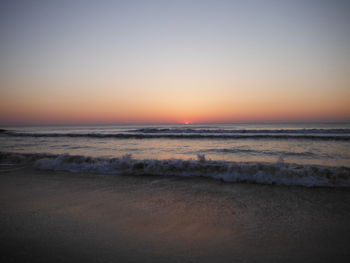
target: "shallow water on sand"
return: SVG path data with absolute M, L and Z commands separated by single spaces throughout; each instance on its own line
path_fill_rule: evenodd
M 347 262 L 349 254 L 350 208 L 350 198 L 348 190 L 292 187 L 275 187 L 247 184 L 225 184 L 215 181 L 195 178 L 163 177 L 106 176 L 40 171 L 23 169 L 11 171 L 0 171 L 1 209 L 0 213 L 1 247 L 4 251 L 0 256 L 8 262 L 78 262 L 229 262 Z

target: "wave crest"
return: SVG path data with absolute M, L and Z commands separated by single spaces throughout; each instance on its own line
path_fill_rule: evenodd
M 8 153 L 0 152 L 0 162 L 5 162 L 26 163 L 32 165 L 36 168 L 41 169 L 63 171 L 96 173 L 107 174 L 148 175 L 183 176 L 199 176 L 217 179 L 227 182 L 245 182 L 263 184 L 296 185 L 305 186 L 346 187 L 350 187 L 350 168 L 346 167 L 337 167 L 314 165 L 299 165 L 280 162 L 274 163 L 252 162 L 232 162 L 207 160 L 204 155 L 198 155 L 198 159 L 191 159 L 187 160 L 173 159 L 162 160 L 154 159 L 147 159 L 143 160 L 133 159 L 130 154 L 115 158 L 107 158 L 62 154 L 58 155 L 50 154 L 32 154 Z

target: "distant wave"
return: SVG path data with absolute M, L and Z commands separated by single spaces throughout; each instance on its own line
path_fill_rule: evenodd
M 235 130 L 229 129 L 204 129 L 182 128 L 143 128 L 139 129 L 129 130 L 129 132 L 145 133 L 149 134 L 150 133 L 182 133 L 180 134 L 187 133 L 199 133 L 199 134 L 203 133 L 208 134 L 208 133 L 223 134 L 350 134 L 350 129 L 239 129 Z
M 346 135 L 336 134 L 324 134 L 326 133 L 314 134 L 299 133 L 293 134 L 281 133 L 273 133 L 265 134 L 261 133 L 256 134 L 252 133 L 251 134 L 242 132 L 243 133 L 229 134 L 225 133 L 213 134 L 193 133 L 195 134 L 187 133 L 176 133 L 170 134 L 154 133 L 156 134 L 148 133 L 115 133 L 117 134 L 109 133 L 31 133 L 11 131 L 5 131 L 0 134 L 9 136 L 28 137 L 76 137 L 99 138 L 131 139 L 155 139 L 159 138 L 178 139 L 298 139 L 321 140 L 331 140 L 350 141 L 350 134 Z
M 302 165 L 279 162 L 275 163 L 255 162 L 234 162 L 206 160 L 205 155 L 198 155 L 196 159 L 185 160 L 173 159 L 164 160 L 152 159 L 139 160 L 133 159 L 131 155 L 127 155 L 117 158 L 103 158 L 84 156 L 75 156 L 67 154 L 28 154 L 0 152 L 0 163 L 29 164 L 38 169 L 109 174 L 134 175 L 184 176 L 195 177 L 207 177 L 221 180 L 225 182 L 245 182 L 261 184 L 269 184 L 310 186 L 339 187 L 350 187 L 350 168 L 346 167 L 336 167 L 316 165 Z

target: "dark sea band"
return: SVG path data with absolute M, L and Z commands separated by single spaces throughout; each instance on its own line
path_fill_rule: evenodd
M 91 133 L 23 133 L 17 132 L 5 131 L 1 133 L 2 135 L 24 137 L 76 137 L 99 138 L 104 138 L 127 139 L 155 139 L 159 138 L 176 139 L 295 139 L 318 140 L 327 140 L 346 141 L 350 141 L 350 135 L 326 134 L 144 134 L 136 133 L 138 134 L 124 133 L 111 134 Z

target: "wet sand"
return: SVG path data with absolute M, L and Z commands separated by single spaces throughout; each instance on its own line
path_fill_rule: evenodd
M 350 191 L 345 189 L 331 189 L 222 183 L 218 181 L 200 178 L 192 178 L 141 176 L 115 176 L 78 174 L 63 172 L 39 171 L 28 168 L 16 169 L 9 167 L 2 167 L 0 173 L 0 236 L 1 262 L 211 262 L 347 262 L 350 255 Z

